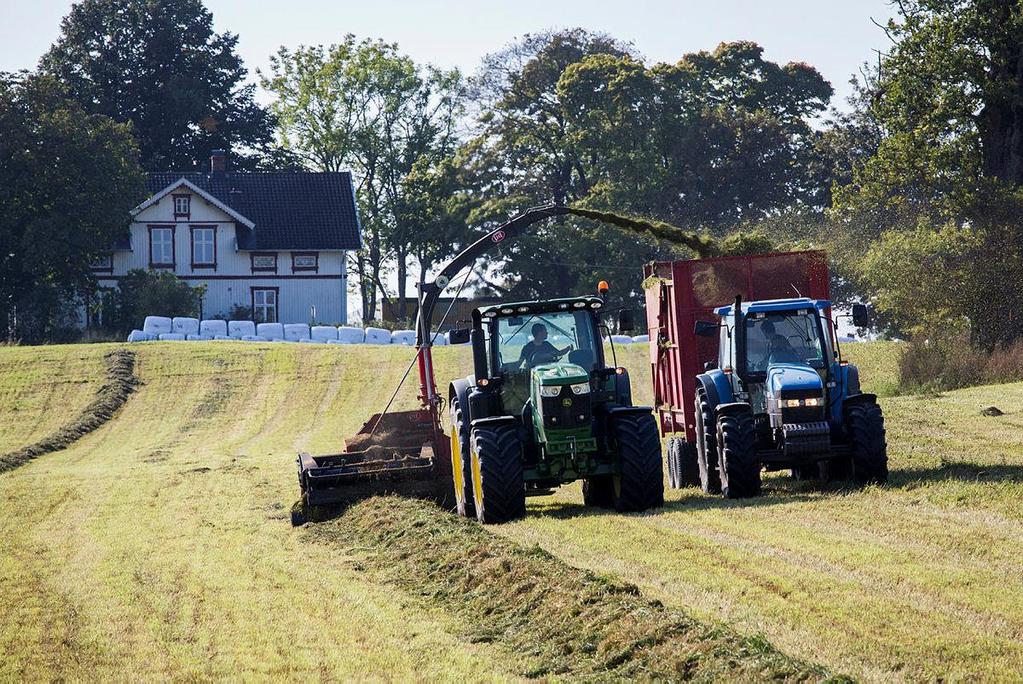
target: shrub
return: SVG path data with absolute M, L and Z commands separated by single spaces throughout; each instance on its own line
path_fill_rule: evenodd
M 118 288 L 107 293 L 104 303 L 104 310 L 108 313 L 106 324 L 115 331 L 123 333 L 140 326 L 147 315 L 173 316 L 199 316 L 201 298 L 205 292 L 205 286 L 192 287 L 169 272 L 156 272 L 140 270 L 132 270 L 121 280 Z
M 965 336 L 943 338 L 918 336 L 901 349 L 898 363 L 901 389 L 905 392 L 937 392 L 984 384 L 1023 381 L 1023 340 L 988 352 L 971 345 Z

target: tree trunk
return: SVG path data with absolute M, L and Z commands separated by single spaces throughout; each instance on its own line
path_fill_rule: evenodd
M 408 316 L 406 301 L 407 258 L 407 255 L 404 250 L 399 250 L 396 255 L 397 263 L 397 286 L 398 308 L 398 317 L 402 320 L 406 320 Z

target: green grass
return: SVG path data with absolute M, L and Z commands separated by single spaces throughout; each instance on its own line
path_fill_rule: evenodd
M 407 349 L 322 348 L 303 345 L 195 344 L 160 343 L 134 346 L 141 386 L 114 420 L 72 445 L 0 477 L 0 679 L 299 678 L 499 679 L 522 675 L 524 663 L 507 644 L 478 639 L 467 626 L 475 623 L 437 592 L 417 591 L 415 580 L 391 577 L 401 564 L 376 565 L 373 539 L 343 545 L 314 543 L 288 525 L 287 512 L 297 495 L 293 460 L 296 450 L 330 451 L 382 407 L 413 352 Z M 884 398 L 893 474 L 889 488 L 822 490 L 779 477 L 768 478 L 766 496 L 747 502 L 726 502 L 691 489 L 668 493 L 668 507 L 654 514 L 622 516 L 585 511 L 577 485 L 531 503 L 528 520 L 492 529 L 527 547 L 537 545 L 570 564 L 632 583 L 670 610 L 684 609 L 707 621 L 723 620 L 759 643 L 762 636 L 792 656 L 865 679 L 1014 678 L 1023 668 L 1023 585 L 1018 558 L 1023 535 L 1023 384 L 967 389 L 935 398 Z M 103 379 L 103 355 L 114 345 L 0 348 L 0 453 L 15 450 L 54 431 L 90 402 Z M 892 346 L 848 345 L 846 354 L 860 365 L 864 389 L 884 395 L 894 375 Z M 619 361 L 631 369 L 637 402 L 650 402 L 647 348 L 619 348 Z M 467 371 L 466 348 L 436 349 L 438 379 L 450 379 Z M 996 419 L 979 415 L 990 404 L 1006 412 Z M 415 388 L 410 386 L 400 405 L 414 405 Z

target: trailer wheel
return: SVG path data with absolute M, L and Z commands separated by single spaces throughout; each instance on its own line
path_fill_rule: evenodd
M 620 512 L 634 512 L 662 506 L 664 502 L 664 479 L 660 437 L 656 422 L 651 414 L 626 414 L 613 419 L 612 429 L 617 443 L 620 475 L 613 477 L 613 507 Z
M 755 444 L 755 435 L 752 410 L 747 409 L 718 417 L 717 433 L 719 460 L 719 470 L 723 495 L 731 499 L 752 497 L 760 494 L 761 484 L 761 467 L 756 457 Z
M 306 507 L 306 496 L 303 494 L 302 498 L 297 502 L 294 503 L 291 509 L 290 514 L 291 525 L 294 527 L 299 527 L 307 522 Z
M 852 455 L 850 460 L 852 480 L 858 484 L 886 484 L 888 477 L 888 465 L 883 414 L 879 405 L 872 402 L 853 404 L 846 409 L 846 424 L 852 448 Z
M 614 488 L 613 477 L 609 475 L 602 475 L 584 479 L 582 486 L 584 506 L 606 509 L 614 508 Z
M 693 487 L 697 487 L 701 485 L 700 473 L 697 450 L 694 444 L 681 439 L 678 440 L 678 461 L 676 467 L 676 477 L 679 483 L 679 488 Z
M 472 432 L 471 477 L 476 516 L 481 523 L 487 524 L 500 523 L 524 517 L 525 513 L 525 491 L 519 438 L 515 427 L 511 425 L 476 427 Z
M 452 398 L 450 402 L 450 414 L 451 430 L 450 441 L 452 484 L 457 514 L 463 517 L 469 517 L 474 515 L 473 492 L 469 437 L 464 420 L 463 413 L 457 398 Z
M 714 412 L 703 389 L 698 389 L 695 401 L 695 411 L 697 442 L 697 456 L 700 484 L 703 491 L 709 494 L 716 494 L 721 492 L 721 483 L 718 471 L 718 464 L 716 438 L 713 427 L 715 425 Z M 706 428 L 711 425 L 710 431 Z
M 672 437 L 667 440 L 666 451 L 668 478 L 668 484 L 671 489 L 679 489 L 681 486 L 678 479 L 679 451 L 679 438 Z

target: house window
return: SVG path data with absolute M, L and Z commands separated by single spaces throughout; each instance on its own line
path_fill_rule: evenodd
M 216 267 L 216 259 L 217 255 L 216 244 L 216 227 L 199 227 L 191 226 L 192 256 L 192 267 Z
M 173 227 L 165 226 L 149 226 L 150 244 L 150 267 L 173 267 L 175 263 L 174 230 Z
M 174 213 L 175 218 L 182 217 L 188 218 L 190 214 L 190 203 L 191 195 L 173 195 Z
M 318 271 L 318 252 L 292 252 L 292 272 L 309 271 Z
M 277 272 L 277 253 L 253 253 L 250 255 L 251 263 L 251 272 Z
M 252 288 L 252 308 L 254 321 L 258 323 L 264 322 L 269 323 L 273 323 L 278 322 L 278 288 Z
M 90 269 L 95 272 L 99 272 L 112 273 L 113 269 L 112 254 L 107 254 L 98 257 L 91 262 Z

